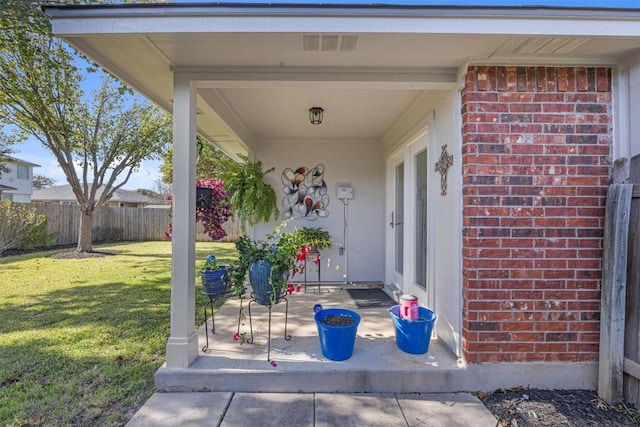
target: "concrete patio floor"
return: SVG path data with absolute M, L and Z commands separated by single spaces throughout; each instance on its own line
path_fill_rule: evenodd
M 267 339 L 268 311 L 266 307 L 253 303 L 251 307 L 254 336 L 254 344 L 234 342 L 233 337 L 237 330 L 240 301 L 236 298 L 228 299 L 215 315 L 215 334 L 211 333 L 212 321 L 209 317 L 209 348 L 206 352 L 201 350 L 198 357 L 190 367 L 181 369 L 161 367 L 155 375 L 156 389 L 161 392 L 211 391 L 216 392 L 337 393 L 428 393 L 490 391 L 503 387 L 526 386 L 545 388 L 592 388 L 590 382 L 596 372 L 594 364 L 571 364 L 571 370 L 565 363 L 512 363 L 468 365 L 456 357 L 436 339 L 432 339 L 427 353 L 418 355 L 403 352 L 396 346 L 393 322 L 386 307 L 364 308 L 358 309 L 346 290 L 335 286 L 318 288 L 309 285 L 308 291 L 289 295 L 288 330 L 292 340 L 284 340 L 285 303 L 281 302 L 272 308 L 272 316 L 270 361 L 267 360 Z M 315 304 L 320 304 L 325 308 L 346 308 L 359 312 L 361 319 L 352 357 L 344 361 L 332 361 L 322 355 L 312 309 Z M 239 329 L 249 337 L 249 315 L 245 299 L 244 317 Z M 203 325 L 198 331 L 200 350 L 206 343 L 205 329 Z M 203 319 L 202 307 L 197 307 L 198 318 Z

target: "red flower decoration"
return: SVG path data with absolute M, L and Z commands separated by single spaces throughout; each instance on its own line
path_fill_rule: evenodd
M 320 257 L 318 254 L 313 261 L 315 265 L 318 265 L 320 262 Z
M 292 284 L 288 284 L 287 287 L 287 292 L 290 296 L 295 290 Z
M 270 363 L 273 367 L 277 367 L 277 363 L 273 360 L 271 360 Z
M 239 341 L 239 334 L 240 333 L 236 332 L 233 337 L 233 339 L 235 342 Z
M 298 284 L 296 288 L 296 292 L 300 292 L 302 287 L 301 284 Z

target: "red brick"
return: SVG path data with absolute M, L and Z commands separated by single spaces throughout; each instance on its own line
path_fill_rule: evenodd
M 463 174 L 463 264 L 464 326 L 463 337 L 464 355 L 470 363 L 510 361 L 597 361 L 602 245 L 605 194 L 609 184 L 608 163 L 612 143 L 611 72 L 609 68 L 487 66 L 469 68 L 468 81 L 462 94 L 463 140 L 461 167 Z M 482 343 L 487 338 L 495 342 Z
M 567 344 L 565 343 L 536 343 L 535 346 L 534 351 L 539 352 L 566 352 L 567 350 Z
M 535 344 L 531 343 L 506 343 L 500 345 L 501 351 L 506 352 L 531 353 L 535 351 Z
M 535 343 L 539 342 L 543 342 L 545 334 L 538 332 L 515 332 L 511 334 L 513 341 L 518 342 L 531 342 Z

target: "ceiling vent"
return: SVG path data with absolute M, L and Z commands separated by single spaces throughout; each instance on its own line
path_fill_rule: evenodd
M 357 44 L 358 36 L 354 35 L 302 35 L 302 51 L 321 51 L 326 52 L 349 51 L 355 51 Z

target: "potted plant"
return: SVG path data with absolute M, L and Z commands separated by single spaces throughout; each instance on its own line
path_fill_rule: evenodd
M 225 167 L 220 176 L 224 184 L 225 190 L 231 195 L 230 200 L 235 216 L 239 219 L 244 227 L 246 221 L 251 225 L 261 222 L 267 222 L 278 217 L 277 198 L 275 190 L 264 179 L 266 175 L 273 172 L 275 168 L 263 171 L 261 161 L 250 161 L 247 156 L 239 155 L 243 162 L 237 163 L 229 159 L 222 159 Z
M 201 279 L 203 288 L 203 293 L 213 296 L 221 296 L 230 291 L 231 283 L 228 272 L 228 265 L 219 265 L 214 255 L 208 255 L 205 260 L 205 265 L 200 270 Z
M 329 232 L 320 227 L 303 227 L 297 231 L 300 234 L 303 244 L 310 247 L 309 252 L 318 253 L 324 249 L 332 247 L 332 241 L 331 236 Z
M 228 192 L 224 191 L 223 182 L 215 178 L 209 178 L 196 181 L 196 221 L 201 222 L 205 231 L 213 241 L 219 240 L 228 235 L 222 226 L 232 215 Z M 172 222 L 170 222 L 164 236 L 164 240 L 170 240 L 172 236 Z M 171 206 L 173 202 L 173 196 L 168 196 Z
M 296 231 L 292 232 L 282 232 L 283 224 L 262 240 L 253 240 L 244 234 L 236 242 L 236 248 L 239 254 L 237 261 L 231 268 L 231 278 L 234 288 L 234 293 L 238 296 L 242 296 L 246 292 L 245 281 L 248 274 L 253 291 L 253 296 L 258 303 L 271 306 L 276 304 L 288 293 L 299 291 L 299 287 L 294 289 L 288 282 L 288 278 L 304 271 L 304 264 L 299 262 L 304 261 L 306 254 L 301 234 Z

